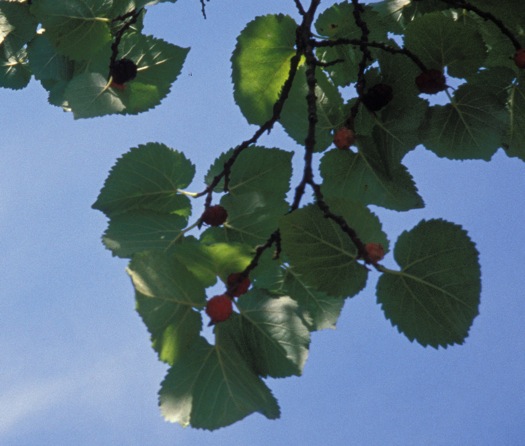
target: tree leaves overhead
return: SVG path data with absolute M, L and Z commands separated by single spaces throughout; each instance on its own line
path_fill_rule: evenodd
M 463 343 L 479 310 L 480 270 L 476 248 L 462 227 L 440 220 L 424 221 L 399 237 L 393 253 L 401 271 L 393 271 L 382 266 L 382 251 L 388 255 L 391 246 L 379 219 L 367 206 L 371 204 L 402 212 L 425 206 L 402 158 L 421 145 L 445 158 L 489 160 L 500 146 L 511 156 L 525 160 L 525 77 L 514 54 L 523 41 L 524 10 L 520 0 L 462 2 L 459 8 L 445 1 L 386 0 L 372 4 L 332 3 L 322 12 L 317 1 L 306 8 L 300 26 L 291 17 L 277 13 L 255 18 L 241 31 L 231 58 L 234 99 L 249 124 L 280 123 L 295 145 L 304 146 L 294 161 L 299 168 L 293 176 L 291 150 L 264 147 L 262 127 L 250 138 L 215 158 L 198 192 L 187 192 L 196 170 L 186 155 L 157 142 L 135 147 L 118 159 L 93 206 L 110 219 L 102 241 L 114 255 L 131 259 L 128 269 L 135 290 L 136 308 L 150 333 L 153 349 L 170 368 L 159 393 L 161 410 L 167 420 L 213 430 L 233 423 L 257 411 L 271 420 L 280 416 L 278 404 L 262 378 L 301 375 L 308 355 L 310 332 L 335 327 L 346 299 L 365 288 L 370 268 L 382 273 L 377 286 L 377 299 L 387 319 L 411 340 L 438 348 Z M 189 50 L 142 33 L 146 8 L 171 0 L 37 0 L 0 2 L 0 87 L 21 89 L 35 77 L 49 93 L 49 102 L 73 113 L 75 119 L 117 114 L 135 114 L 154 108 L 166 97 L 181 71 Z M 232 298 L 233 314 L 213 327 L 214 342 L 203 339 L 202 315 L 212 293 L 234 294 L 229 277 L 233 272 L 250 281 L 247 293 Z M 226 221 L 207 228 L 198 214 L 191 222 L 192 198 L 205 207 L 220 204 L 227 212 Z M 416 79 L 425 68 L 441 70 L 447 76 L 447 87 L 435 96 Z M 392 93 L 381 107 L 370 107 L 362 94 L 380 84 Z M 124 58 L 137 71 L 134 79 L 118 79 L 114 67 Z M 347 145 L 334 141 L 335 131 L 344 126 L 351 137 Z M 307 136 L 315 140 L 313 148 L 306 145 Z M 320 154 L 333 144 L 339 149 Z M 315 92 L 315 101 L 307 102 L 310 93 Z
M 387 318 L 412 341 L 415 340 L 424 346 L 443 347 L 455 344 L 462 344 L 478 311 L 481 286 L 478 253 L 474 244 L 460 226 L 441 220 L 423 221 L 410 231 L 404 233 L 399 237 L 394 251 L 395 259 L 402 268 L 400 272 L 385 270 L 377 285 L 377 298 Z
M 290 70 L 290 60 L 294 56 L 295 34 L 297 25 L 291 17 L 283 15 L 268 15 L 258 17 L 247 25 L 237 39 L 237 44 L 232 56 L 232 78 L 234 85 L 234 97 L 247 121 L 251 124 L 261 125 L 271 117 L 274 104 L 277 100 Z

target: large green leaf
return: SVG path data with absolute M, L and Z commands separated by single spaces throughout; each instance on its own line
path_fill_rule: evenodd
M 439 156 L 454 159 L 478 159 L 489 160 L 498 148 L 502 145 L 508 122 L 508 112 L 506 108 L 506 93 L 502 96 L 489 89 L 476 85 L 465 84 L 459 87 L 455 92 L 452 102 L 443 106 L 439 105 L 431 106 L 421 130 L 422 143 Z
M 483 65 L 486 54 L 486 49 L 482 38 L 478 31 L 477 26 L 471 21 L 462 22 L 440 12 L 434 12 L 417 17 L 407 26 L 404 41 L 406 47 L 421 58 L 422 62 L 430 69 L 439 69 L 446 66 L 450 75 L 456 77 L 465 77 L 476 72 Z
M 190 207 L 189 198 L 180 195 L 181 189 L 187 187 L 192 180 L 195 172 L 195 167 L 182 153 L 171 149 L 161 143 L 149 143 L 132 149 L 121 157 L 113 167 L 93 207 L 103 212 L 109 216 L 134 209 L 146 209 L 164 213 L 174 213 L 185 216 L 189 215 Z
M 187 221 L 184 217 L 174 214 L 159 213 L 151 210 L 133 210 L 112 216 L 108 228 L 104 234 L 103 239 L 104 245 L 113 252 L 114 255 L 125 258 L 130 257 L 137 252 L 147 250 L 164 250 L 169 248 L 185 226 Z
M 123 112 L 126 107 L 116 90 L 109 87 L 106 77 L 99 73 L 90 73 L 86 72 L 74 77 L 68 84 L 65 91 L 65 98 L 68 102 L 74 114 L 74 118 L 88 118 Z
M 129 265 L 128 270 L 136 291 L 147 297 L 161 299 L 170 299 L 182 305 L 186 305 L 203 308 L 205 305 L 206 298 L 204 288 L 198 277 L 193 275 L 175 256 L 159 251 L 145 251 L 135 255 Z
M 260 290 L 253 290 L 240 297 L 237 304 L 242 317 L 237 317 L 229 324 L 218 326 L 217 330 L 220 335 L 219 340 L 224 335 L 229 336 L 234 344 L 238 346 L 239 350 L 247 362 L 258 375 L 265 377 L 284 377 L 301 374 L 308 355 L 308 349 L 310 341 L 309 331 L 302 320 L 297 302 L 286 296 L 276 298 L 268 295 Z
M 264 383 L 248 365 L 245 359 L 228 337 L 223 336 L 214 347 L 201 338 L 188 350 L 174 362 L 162 384 L 159 394 L 159 399 L 162 413 L 168 421 L 179 423 L 184 426 L 191 424 L 192 427 L 212 430 L 232 424 L 254 412 L 258 412 L 270 419 L 277 419 L 280 415 L 279 407 L 271 392 Z M 222 323 L 228 324 L 231 320 Z
M 315 205 L 310 205 L 304 208 L 299 209 L 283 217 L 280 224 L 282 249 L 293 269 L 303 276 L 305 282 L 323 292 L 339 297 L 353 296 L 363 289 L 366 284 L 368 273 L 367 269 L 357 262 L 357 249 L 348 235 L 333 221 L 324 217 L 323 213 Z M 357 215 L 355 223 L 360 224 L 360 219 Z
M 108 16 L 112 7 L 112 0 L 85 0 L 81 1 L 69 0 L 58 1 L 54 0 L 38 0 L 32 4 L 31 11 L 39 20 L 59 52 L 75 60 L 90 59 L 112 40 L 109 26 L 110 20 Z
M 152 347 L 158 354 L 161 361 L 171 364 L 187 349 L 192 348 L 194 340 L 198 337 L 202 327 L 202 321 L 201 314 L 188 305 L 182 305 L 171 299 L 155 298 L 147 297 L 136 291 L 136 309 L 151 335 Z
M 291 17 L 283 15 L 266 15 L 255 19 L 246 26 L 237 39 L 237 44 L 232 56 L 232 77 L 234 85 L 234 97 L 248 123 L 261 125 L 272 116 L 273 107 L 278 98 L 282 87 L 288 77 L 290 69 L 290 60 L 294 56 L 295 34 L 297 25 Z
M 324 180 L 322 188 L 324 194 L 331 198 L 347 198 L 366 204 L 373 204 L 387 208 L 402 211 L 423 207 L 424 205 L 411 176 L 404 165 L 398 162 L 389 160 L 383 155 L 385 147 L 378 146 L 374 141 L 368 138 L 363 137 L 359 139 L 359 153 L 335 149 L 326 153 L 321 160 L 320 170 Z
M 409 232 L 404 232 L 398 239 L 394 252 L 395 259 L 402 269 L 398 271 L 385 270 L 377 285 L 377 298 L 387 318 L 412 341 L 417 340 L 421 345 L 437 347 L 463 343 L 478 312 L 481 288 L 480 269 L 477 250 L 465 231 L 460 226 L 441 220 L 432 220 L 421 222 Z

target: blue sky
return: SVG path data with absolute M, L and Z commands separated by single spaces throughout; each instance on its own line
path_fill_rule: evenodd
M 405 160 L 428 207 L 404 214 L 376 209 L 391 240 L 423 218 L 444 218 L 464 226 L 479 248 L 483 276 L 480 312 L 464 345 L 442 350 L 426 349 L 411 343 L 387 322 L 375 300 L 373 281 L 367 289 L 347 303 L 336 329 L 314 334 L 310 355 L 303 377 L 268 382 L 281 405 L 282 419 L 272 422 L 256 414 L 228 428 L 211 433 L 164 423 L 157 408 L 157 391 L 166 371 L 151 349 L 146 329 L 134 309 L 133 291 L 122 260 L 112 258 L 99 241 L 107 223 L 104 215 L 90 208 L 116 158 L 136 145 L 156 140 L 184 152 L 196 165 L 199 180 L 215 156 L 250 136 L 255 128 L 248 126 L 233 101 L 229 59 L 239 32 L 254 16 L 277 11 L 295 15 L 292 1 L 272 0 L 239 3 L 232 0 L 207 2 L 208 19 L 203 21 L 198 1 L 180 0 L 175 4 L 153 6 L 145 19 L 147 31 L 178 45 L 192 47 L 182 74 L 163 103 L 149 113 L 128 117 L 107 117 L 79 121 L 47 103 L 47 95 L 36 81 L 20 93 L 1 89 L 3 135 L 1 139 L 0 188 L 0 275 L 3 279 L 0 294 L 0 444 L 8 446 L 69 445 L 83 446 L 138 445 L 282 445 L 521 445 L 525 436 L 525 279 L 524 266 L 525 250 L 524 211 L 525 164 L 498 151 L 492 162 L 457 162 L 440 159 L 425 150 L 415 150 Z M 278 129 L 262 141 L 265 145 L 300 150 Z

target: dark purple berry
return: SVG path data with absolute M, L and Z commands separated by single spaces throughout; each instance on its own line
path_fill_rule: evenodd
M 393 92 L 391 86 L 384 84 L 380 83 L 371 87 L 361 98 L 363 103 L 369 110 L 374 112 L 378 111 L 388 104 L 392 100 L 393 96 Z
M 137 66 L 133 61 L 129 59 L 124 58 L 122 59 L 116 60 L 111 69 L 111 75 L 114 83 L 119 84 L 123 84 L 134 79 L 137 74 Z

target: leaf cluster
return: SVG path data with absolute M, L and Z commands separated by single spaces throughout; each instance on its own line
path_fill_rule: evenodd
M 411 150 L 430 150 L 442 158 L 489 160 L 498 149 L 525 161 L 525 72 L 512 61 L 514 53 L 525 45 L 525 13 L 520 0 L 491 1 L 436 0 L 430 1 L 386 0 L 369 5 L 355 0 L 331 4 L 321 11 L 321 0 L 310 0 L 307 8 L 295 0 L 300 20 L 279 13 L 254 18 L 240 33 L 231 57 L 234 98 L 248 124 L 258 127 L 251 138 L 217 156 L 196 193 L 187 190 L 195 181 L 195 167 L 185 155 L 157 142 L 133 148 L 116 162 L 93 207 L 105 213 L 110 221 L 102 242 L 116 256 L 130 259 L 128 270 L 135 290 L 137 310 L 149 331 L 155 352 L 170 368 L 160 390 L 161 411 L 167 420 L 210 430 L 229 425 L 256 411 L 271 419 L 279 417 L 279 406 L 263 378 L 282 378 L 303 373 L 312 332 L 335 327 L 344 303 L 366 287 L 372 268 L 381 274 L 376 287 L 377 301 L 386 317 L 408 340 L 437 348 L 463 343 L 479 310 L 481 275 L 476 246 L 461 226 L 438 218 L 422 221 L 391 243 L 371 205 L 401 212 L 422 208 L 425 204 L 403 160 Z M 179 74 L 188 50 L 140 33 L 146 7 L 159 2 L 133 0 L 35 0 L 31 2 L 0 2 L 0 41 L 6 69 L 0 73 L 0 86 L 22 89 L 33 74 L 50 93 L 50 102 L 83 118 L 115 113 L 139 113 L 159 104 Z M 216 286 L 228 293 L 227 277 L 234 272 L 251 281 L 251 290 L 234 300 L 235 311 L 229 319 L 213 326 L 214 342 L 206 338 L 203 318 L 210 287 Z M 293 153 L 285 147 L 264 147 L 263 134 L 279 124 L 301 149 L 302 171 L 292 172 Z M 439 92 L 440 104 L 418 88 L 415 78 L 430 70 L 438 70 L 447 80 Z M 112 85 L 111 65 L 123 57 L 133 61 L 138 69 L 136 78 L 122 88 Z M 207 209 L 215 202 L 227 211 L 225 224 L 206 228 L 193 203 L 202 198 Z M 351 148 L 333 148 L 334 133 L 344 126 L 357 136 Z M 390 270 L 369 249 L 380 246 L 386 254 L 391 252 L 398 267 Z

